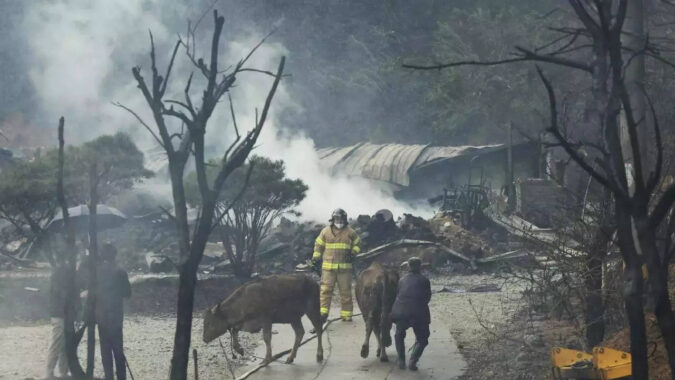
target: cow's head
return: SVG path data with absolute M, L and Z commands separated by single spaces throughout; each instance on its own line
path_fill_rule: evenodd
M 231 327 L 227 319 L 225 311 L 220 308 L 220 304 L 216 304 L 216 305 L 207 310 L 204 315 L 203 338 L 204 342 L 209 343 L 226 332 L 231 329 Z

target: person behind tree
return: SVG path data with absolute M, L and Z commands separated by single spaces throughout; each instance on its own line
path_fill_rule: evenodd
M 127 272 L 120 268 L 115 261 L 117 250 L 112 244 L 106 243 L 101 248 L 100 260 L 97 270 L 96 301 L 95 314 L 98 325 L 101 356 L 106 380 L 113 380 L 113 358 L 115 366 L 115 372 L 118 380 L 126 380 L 126 361 L 123 351 L 123 298 L 128 298 L 132 294 Z
M 421 260 L 415 256 L 406 261 L 410 272 L 399 280 L 397 297 L 393 306 L 391 316 L 396 325 L 395 344 L 398 355 L 398 364 L 401 369 L 406 369 L 405 356 L 405 344 L 406 330 L 411 327 L 415 335 L 416 341 L 413 347 L 408 367 L 411 370 L 417 370 L 417 364 L 428 342 L 430 331 L 429 326 L 431 321 L 428 304 L 431 297 L 430 281 L 421 273 Z
M 65 259 L 63 254 L 55 255 L 56 262 L 51 274 L 50 285 L 50 298 L 49 302 L 51 323 L 52 327 L 51 341 L 49 346 L 46 373 L 46 378 L 49 379 L 53 378 L 55 369 L 58 363 L 59 372 L 59 376 L 63 377 L 67 377 L 68 373 L 68 368 L 64 332 L 64 320 L 66 312 L 67 299 L 68 295 L 68 272 Z

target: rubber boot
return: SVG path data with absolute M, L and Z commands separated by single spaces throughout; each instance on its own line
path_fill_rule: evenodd
M 398 367 L 401 369 L 406 369 L 405 354 L 405 346 L 404 337 L 397 334 L 396 336 L 395 334 L 395 345 L 398 356 Z
M 413 347 L 408 367 L 410 370 L 414 371 L 418 370 L 417 363 L 419 360 L 423 352 L 425 347 L 420 345 L 417 341 Z

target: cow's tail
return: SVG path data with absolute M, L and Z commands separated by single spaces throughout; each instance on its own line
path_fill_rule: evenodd
M 391 311 L 389 306 L 388 297 L 388 284 L 389 280 L 386 272 L 383 276 L 383 279 L 381 288 L 381 292 L 379 296 L 379 301 L 381 302 L 380 309 L 380 328 L 381 340 L 384 347 L 388 347 L 392 344 L 390 332 L 391 328 Z

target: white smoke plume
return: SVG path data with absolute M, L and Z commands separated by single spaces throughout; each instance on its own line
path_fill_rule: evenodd
M 147 132 L 127 113 L 111 104 L 118 101 L 135 110 L 152 125 L 145 102 L 131 75 L 131 67 L 140 64 L 149 79 L 149 46 L 148 29 L 153 32 L 160 70 L 164 69 L 178 32 L 184 32 L 187 18 L 194 20 L 200 17 L 204 9 L 192 9 L 182 2 L 122 0 L 114 1 L 64 0 L 56 2 L 37 2 L 27 11 L 24 25 L 34 57 L 30 75 L 41 100 L 40 108 L 52 121 L 62 114 L 66 117 L 69 142 L 75 143 L 121 130 L 133 135 L 143 151 L 152 151 L 157 145 Z M 314 141 L 300 133 L 290 134 L 278 117 L 284 109 L 293 108 L 301 112 L 311 112 L 295 102 L 283 82 L 274 100 L 271 113 L 254 154 L 285 160 L 288 177 L 302 179 L 310 188 L 299 210 L 306 220 L 325 221 L 333 208 L 343 207 L 352 215 L 373 213 L 382 208 L 388 208 L 396 215 L 412 211 L 410 206 L 397 201 L 389 194 L 366 180 L 338 178 L 329 175 L 320 167 Z M 261 108 L 273 79 L 260 73 L 242 73 L 237 80 L 237 86 L 231 91 L 240 129 L 247 130 L 254 125 L 256 106 Z M 222 40 L 223 45 L 222 66 L 235 63 L 260 41 L 270 26 L 252 25 L 247 32 L 238 31 L 236 35 L 224 33 Z M 207 138 L 209 152 L 213 155 L 222 154 L 234 135 L 226 103 L 222 105 L 209 126 Z M 292 54 L 280 42 L 267 42 L 258 49 L 247 66 L 274 71 L 282 54 L 289 57 L 286 74 L 303 75 L 293 71 Z M 181 50 L 172 75 L 169 92 L 179 98 L 192 67 Z M 198 36 L 197 55 L 203 54 L 209 41 L 212 24 L 209 13 L 202 24 Z M 169 194 L 169 184 L 154 182 L 145 187 L 165 196 Z M 193 83 L 193 99 L 199 99 L 199 81 Z

